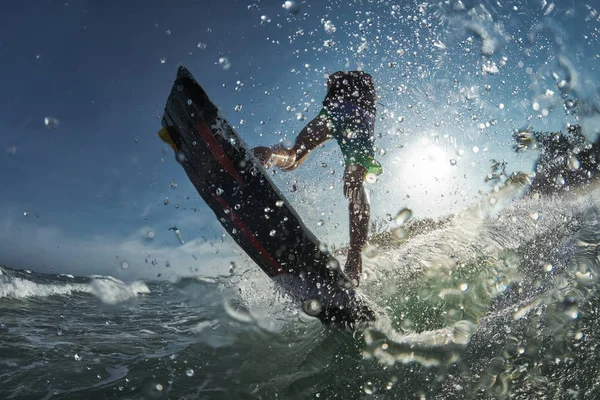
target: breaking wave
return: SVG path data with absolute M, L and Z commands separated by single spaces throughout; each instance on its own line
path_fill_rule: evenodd
M 91 294 L 106 304 L 117 304 L 135 298 L 139 295 L 151 293 L 145 282 L 137 281 L 128 284 L 109 276 L 92 276 L 88 278 L 61 274 L 56 277 L 32 272 L 11 270 L 7 268 L 0 267 L 0 299 L 17 299 L 40 298 L 55 296 L 71 296 L 79 294 Z

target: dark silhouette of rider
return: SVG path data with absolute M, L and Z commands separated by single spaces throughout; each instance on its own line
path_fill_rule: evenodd
M 364 183 L 368 174 L 380 175 L 383 167 L 375 160 L 374 130 L 376 111 L 376 97 L 375 88 L 371 75 L 360 71 L 339 71 L 329 76 L 327 84 L 327 94 L 323 102 L 323 107 L 319 114 L 306 125 L 298 135 L 292 148 L 286 148 L 280 145 L 269 147 L 260 146 L 253 149 L 255 156 L 267 167 L 275 166 L 284 171 L 293 170 L 303 163 L 314 149 L 329 139 L 334 138 L 340 146 L 345 161 L 344 184 L 344 195 L 349 201 L 350 243 L 345 268 L 345 272 L 358 286 L 362 270 L 362 262 L 361 253 L 367 239 L 369 226 L 370 212 L 369 198 Z

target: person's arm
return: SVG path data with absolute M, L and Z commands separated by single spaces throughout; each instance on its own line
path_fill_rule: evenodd
M 293 170 L 305 161 L 312 150 L 332 137 L 326 122 L 327 120 L 322 115 L 318 115 L 305 126 L 298 135 L 293 147 L 290 150 L 279 145 L 272 148 L 261 146 L 254 148 L 253 152 L 262 164 L 267 166 L 271 166 L 275 165 L 285 171 Z

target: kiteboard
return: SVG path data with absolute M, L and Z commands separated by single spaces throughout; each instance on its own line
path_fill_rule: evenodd
M 341 324 L 352 327 L 375 318 L 374 313 L 356 293 L 351 281 L 341 271 L 339 262 L 319 242 L 315 236 L 303 223 L 287 199 L 271 180 L 263 167 L 210 100 L 205 92 L 186 68 L 181 65 L 167 101 L 159 136 L 173 148 L 176 158 L 203 199 L 212 210 L 220 223 L 233 239 L 263 271 L 302 304 L 306 313 L 317 318 L 325 324 Z

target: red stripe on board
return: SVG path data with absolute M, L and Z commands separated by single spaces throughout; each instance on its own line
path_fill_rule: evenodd
M 205 123 L 199 122 L 197 125 L 197 130 L 199 134 L 206 143 L 210 151 L 211 151 L 222 168 L 228 173 L 240 184 L 245 184 L 246 182 L 237 170 L 231 160 L 226 154 L 222 147 L 215 138 L 213 133 Z
M 234 223 L 235 227 L 241 231 L 243 235 L 251 244 L 269 263 L 274 270 L 278 273 L 283 273 L 284 271 L 280 264 L 275 260 L 256 238 L 241 219 L 234 211 L 230 206 L 225 199 L 213 193 L 213 196 L 219 203 L 223 208 L 229 211 L 228 215 L 232 222 Z

